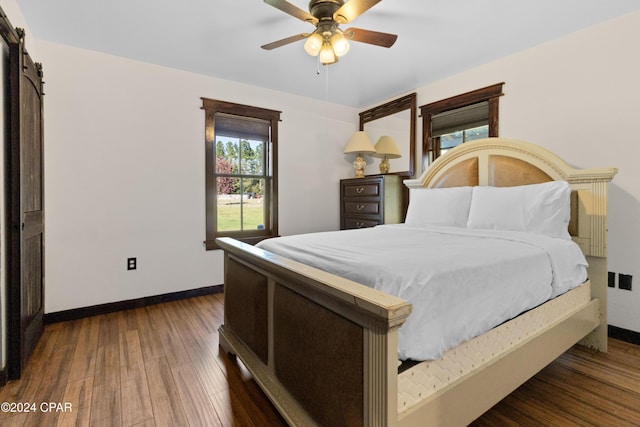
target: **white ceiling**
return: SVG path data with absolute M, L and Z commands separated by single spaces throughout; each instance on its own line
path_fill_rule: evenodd
M 639 0 L 384 0 L 343 28 L 354 27 L 397 34 L 399 39 L 391 49 L 352 42 L 351 49 L 336 65 L 318 66 L 317 59 L 306 55 L 301 41 L 270 51 L 261 50 L 260 45 L 314 29 L 312 25 L 296 19 L 258 0 L 17 0 L 31 30 L 37 38 L 208 75 L 357 107 L 366 107 L 385 99 L 404 94 L 428 83 L 595 24 L 640 9 Z M 292 4 L 307 11 L 308 1 L 290 0 Z

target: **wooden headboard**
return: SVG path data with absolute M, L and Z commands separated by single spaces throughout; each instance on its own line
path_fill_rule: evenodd
M 607 184 L 617 172 L 617 168 L 604 168 L 581 170 L 575 169 L 549 150 L 531 143 L 503 138 L 487 138 L 466 143 L 454 148 L 438 159 L 417 179 L 404 181 L 409 188 L 425 187 L 429 188 L 484 185 L 501 187 L 532 184 L 556 180 L 566 180 L 572 187 L 571 209 L 572 213 L 569 231 L 573 238 L 587 256 L 607 258 L 606 238 L 607 228 Z

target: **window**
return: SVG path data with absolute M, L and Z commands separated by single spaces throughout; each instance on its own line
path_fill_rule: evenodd
M 423 120 L 423 169 L 448 150 L 465 142 L 475 139 L 498 136 L 498 98 L 503 95 L 502 90 L 503 82 L 488 87 L 425 105 L 420 107 Z
M 203 98 L 203 108 L 205 112 L 206 176 L 206 239 L 205 244 L 207 249 L 217 249 L 215 238 L 224 236 L 233 237 L 249 243 L 255 243 L 263 239 L 277 235 L 277 128 L 281 112 L 272 110 Z

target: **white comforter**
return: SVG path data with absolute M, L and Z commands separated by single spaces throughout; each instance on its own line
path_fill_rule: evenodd
M 585 258 L 575 242 L 528 233 L 479 230 L 448 227 L 416 228 L 400 224 L 363 229 L 295 235 L 266 240 L 258 244 L 261 248 L 375 288 L 404 299 L 413 305 L 413 312 L 399 331 L 399 358 L 419 360 L 437 359 L 447 350 L 466 340 L 470 339 L 531 308 L 584 282 L 587 278 Z

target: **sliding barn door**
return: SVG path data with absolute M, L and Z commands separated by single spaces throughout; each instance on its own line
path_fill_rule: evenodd
M 10 69 L 9 90 L 10 130 L 7 150 L 8 188 L 7 209 L 8 239 L 7 244 L 8 338 L 7 366 L 9 378 L 19 378 L 43 330 L 44 294 L 44 228 L 43 171 L 42 71 L 39 64 L 34 64 L 25 49 L 22 38 L 19 43 L 10 43 L 9 62 Z

